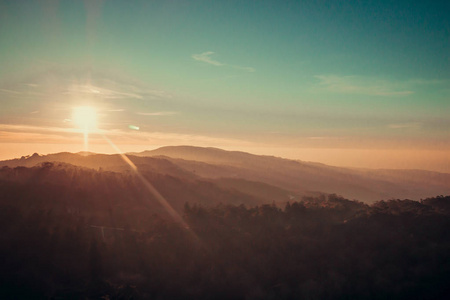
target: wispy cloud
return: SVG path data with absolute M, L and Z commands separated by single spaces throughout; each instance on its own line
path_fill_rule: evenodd
M 0 95 L 4 95 L 10 98 L 21 98 L 25 99 L 39 97 L 47 101 L 58 97 L 58 101 L 70 101 L 75 97 L 89 97 L 89 99 L 122 99 L 126 100 L 130 99 L 143 100 L 168 99 L 173 97 L 171 93 L 163 90 L 153 89 L 145 84 L 131 78 L 123 77 L 113 73 L 99 72 L 87 69 L 72 69 L 65 67 L 58 66 L 58 67 L 49 68 L 21 80 L 5 82 L 0 82 Z
M 206 63 L 212 65 L 220 67 L 229 67 L 240 70 L 248 72 L 255 72 L 255 69 L 251 67 L 240 66 L 236 65 L 227 64 L 214 60 L 211 56 L 216 53 L 215 52 L 209 51 L 198 54 L 194 54 L 191 56 L 194 60 Z
M 389 124 L 388 127 L 392 129 L 399 129 L 414 128 L 418 128 L 422 127 L 422 123 L 418 122 L 410 122 L 408 123 L 401 123 Z
M 17 91 L 6 89 L 0 89 L 0 93 L 4 93 L 13 94 L 19 95 L 23 93 Z
M 173 132 L 154 132 L 138 130 L 109 129 L 111 130 L 99 130 L 89 136 L 89 142 L 93 144 L 105 143 L 102 137 L 104 135 L 111 139 L 115 144 L 132 145 L 149 145 L 149 143 L 156 145 L 175 145 L 186 144 L 206 146 L 228 146 L 253 145 L 249 141 L 237 139 L 221 137 L 215 137 L 199 134 L 188 134 Z M 39 126 L 16 124 L 0 124 L 0 137 L 3 143 L 20 143 L 24 141 L 31 144 L 36 143 L 47 144 L 51 143 L 58 144 L 83 144 L 83 137 L 77 129 L 65 127 Z
M 198 134 L 189 134 L 170 132 L 154 132 L 132 131 L 114 130 L 108 132 L 108 136 L 115 140 L 118 143 L 127 143 L 131 142 L 138 143 L 144 142 L 146 144 L 150 142 L 154 144 L 165 145 L 176 145 L 185 144 L 210 146 L 225 145 L 248 145 L 252 143 L 243 140 L 220 137 L 215 137 Z
M 167 116 L 174 115 L 178 114 L 178 112 L 172 111 L 160 111 L 158 112 L 137 112 L 138 115 L 149 116 Z
M 374 96 L 407 96 L 415 92 L 405 88 L 405 83 L 392 82 L 380 79 L 358 76 L 349 76 L 327 75 L 318 75 L 314 77 L 320 81 L 316 89 L 329 91 L 329 92 L 345 94 L 356 94 Z
M 344 137 L 334 136 L 309 136 L 311 137 L 307 137 L 307 139 L 312 140 L 337 140 L 344 139 Z
M 83 131 L 78 128 L 72 127 L 68 127 L 71 126 L 72 120 L 70 119 L 65 119 L 59 124 L 64 124 L 64 126 L 45 126 L 21 124 L 0 124 L 0 132 L 24 132 L 28 133 L 57 134 L 78 134 Z M 97 129 L 92 133 L 103 133 L 107 130 Z
M 34 92 L 26 91 L 28 90 L 16 89 L 18 90 L 10 89 L 6 89 L 0 88 L 0 94 L 7 94 L 8 96 L 17 97 L 42 97 L 46 95 L 45 93 Z
M 107 99 L 131 98 L 138 99 L 144 99 L 143 95 L 123 90 L 116 90 L 104 88 L 98 86 L 90 85 L 83 85 L 75 84 L 68 87 L 64 94 L 78 95 L 79 94 L 91 95 Z
M 211 56 L 212 55 L 215 53 L 211 51 L 209 51 L 199 54 L 193 54 L 192 57 L 195 60 L 203 62 L 216 66 L 224 66 L 224 64 L 212 59 Z

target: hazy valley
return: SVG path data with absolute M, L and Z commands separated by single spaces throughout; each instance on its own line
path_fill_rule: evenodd
M 165 147 L 156 150 L 128 154 L 127 156 L 141 173 L 157 175 L 188 183 L 207 184 L 222 191 L 237 192 L 254 197 L 255 202 L 241 203 L 250 204 L 269 202 L 282 203 L 291 200 L 301 200 L 302 196 L 325 194 L 337 194 L 349 199 L 355 199 L 368 203 L 381 200 L 398 199 L 398 198 L 416 200 L 437 195 L 445 195 L 450 193 L 450 174 L 418 170 L 388 170 L 339 168 L 316 163 L 296 161 L 275 157 L 254 155 L 242 152 L 234 152 L 213 148 L 202 148 L 187 146 Z M 132 169 L 120 155 L 88 154 L 57 153 L 43 156 L 35 155 L 29 157 L 0 162 L 0 166 L 17 167 L 34 167 L 46 162 L 52 162 L 61 169 L 61 163 L 91 169 L 97 171 L 107 171 L 123 174 L 131 173 Z M 235 203 L 232 198 L 225 200 L 225 196 L 224 203 Z M 171 189 L 178 189 L 177 184 L 172 184 Z M 210 200 L 212 205 L 217 202 Z

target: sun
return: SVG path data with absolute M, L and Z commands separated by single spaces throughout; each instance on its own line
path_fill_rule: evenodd
M 82 107 L 77 107 L 73 109 L 72 116 L 72 120 L 76 126 L 83 130 L 86 133 L 94 131 L 97 129 L 97 114 L 96 110 L 92 107 L 86 106 L 80 106 Z

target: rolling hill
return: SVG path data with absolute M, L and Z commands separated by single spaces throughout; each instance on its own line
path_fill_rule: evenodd
M 298 200 L 305 196 L 336 193 L 350 199 L 356 199 L 368 203 L 384 199 L 407 198 L 414 200 L 437 195 L 450 193 L 450 174 L 420 170 L 395 170 L 355 169 L 336 167 L 315 163 L 291 160 L 270 156 L 262 156 L 236 151 L 227 151 L 215 148 L 205 148 L 189 146 L 175 146 L 137 153 L 130 153 L 126 155 L 142 174 L 150 173 L 175 178 L 184 182 L 207 183 L 217 189 L 250 196 L 252 204 L 263 202 L 278 202 L 283 203 L 290 200 Z M 58 153 L 42 156 L 35 154 L 28 157 L 0 162 L 0 166 L 17 167 L 33 167 L 46 162 L 63 163 L 99 171 L 106 171 L 131 174 L 131 168 L 119 154 L 111 155 L 87 153 Z M 225 203 L 230 201 L 236 203 L 235 199 L 223 199 Z M 178 183 L 167 189 L 177 189 Z

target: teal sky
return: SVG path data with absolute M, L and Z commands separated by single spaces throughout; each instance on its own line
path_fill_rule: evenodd
M 165 145 L 189 144 L 220 147 L 342 165 L 378 167 L 408 167 L 450 171 L 450 117 L 450 1 L 138 1 L 50 1 L 0 1 L 0 150 L 12 157 L 31 150 L 31 144 L 45 152 L 75 149 L 82 137 L 72 130 L 71 114 L 74 107 L 88 105 L 97 109 L 99 130 L 125 151 L 143 150 Z M 91 136 L 92 150 L 106 149 L 99 134 Z M 139 131 L 130 129 L 128 125 L 139 126 Z

